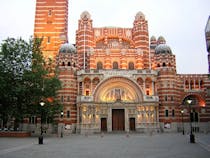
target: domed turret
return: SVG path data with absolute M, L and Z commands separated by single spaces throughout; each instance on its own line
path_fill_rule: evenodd
M 90 13 L 87 11 L 86 11 L 82 12 L 82 14 L 80 16 L 80 18 L 86 20 L 86 19 L 90 19 L 91 17 Z
M 59 50 L 59 53 L 76 53 L 76 49 L 74 45 L 72 44 L 66 43 L 62 45 L 61 46 Z
M 165 44 L 166 42 L 165 38 L 162 36 L 160 36 L 157 41 L 158 44 Z
M 159 44 L 155 49 L 155 53 L 158 54 L 162 53 L 163 54 L 172 54 L 172 52 L 169 46 L 165 44 Z
M 135 19 L 137 20 L 141 19 L 145 19 L 145 15 L 140 11 L 136 14 Z
M 153 35 L 150 39 L 150 41 L 156 41 L 156 37 L 154 36 Z
M 157 41 L 155 36 L 152 36 L 150 39 L 150 49 L 154 49 L 153 50 L 155 49 L 157 45 Z

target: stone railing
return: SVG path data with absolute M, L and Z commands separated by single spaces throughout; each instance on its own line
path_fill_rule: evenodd
M 92 102 L 93 100 L 93 96 L 77 96 L 77 102 Z
M 96 70 L 90 69 L 92 70 L 81 70 L 77 72 L 77 75 L 88 74 L 103 74 L 103 75 L 108 77 L 115 76 L 121 76 L 132 77 L 133 75 L 137 75 L 141 74 L 142 75 L 146 74 L 149 75 L 147 74 L 157 75 L 158 72 L 154 70 L 145 69 L 139 70 L 125 70 L 121 69 L 113 70 Z
M 158 102 L 159 101 L 159 97 L 157 96 L 150 96 L 144 95 L 146 96 L 143 96 L 144 101 L 147 102 Z

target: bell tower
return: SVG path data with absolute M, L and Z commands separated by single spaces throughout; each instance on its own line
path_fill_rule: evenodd
M 68 40 L 68 0 L 36 0 L 35 24 L 34 27 L 34 37 L 42 38 L 43 39 L 42 46 L 43 54 L 45 58 L 51 58 L 51 59 L 55 60 L 55 57 L 58 53 L 59 47 L 60 49 L 61 44 L 66 43 Z

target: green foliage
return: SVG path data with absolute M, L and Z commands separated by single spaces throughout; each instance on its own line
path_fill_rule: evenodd
M 0 117 L 5 122 L 10 118 L 14 118 L 19 122 L 24 116 L 36 115 L 40 116 L 42 111 L 44 112 L 44 116 L 49 118 L 53 118 L 54 114 L 59 112 L 61 107 L 58 102 L 54 99 L 48 99 L 51 98 L 55 98 L 57 90 L 61 89 L 61 84 L 57 77 L 56 72 L 52 65 L 53 61 L 45 61 L 42 54 L 41 47 L 42 39 L 32 39 L 28 42 L 21 39 L 8 38 L 1 44 L 0 55 Z M 45 103 L 45 107 L 40 107 L 40 102 L 42 99 Z

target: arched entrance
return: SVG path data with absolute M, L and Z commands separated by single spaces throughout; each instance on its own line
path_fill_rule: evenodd
M 140 88 L 136 83 L 129 79 L 124 77 L 113 77 L 105 80 L 100 84 L 99 84 L 94 93 L 94 101 L 98 103 L 100 103 L 100 107 L 106 109 L 107 113 L 101 115 L 101 131 L 103 131 L 106 126 L 108 131 L 122 131 L 129 130 L 130 128 L 130 124 L 132 123 L 132 130 L 135 130 L 135 117 L 137 117 L 133 115 L 129 115 L 130 109 L 136 110 L 136 106 L 137 104 L 141 104 L 143 96 L 142 91 Z M 107 125 L 105 125 L 105 121 L 103 120 L 106 120 Z M 131 123 L 130 122 L 131 119 Z
M 200 130 L 200 115 L 202 112 L 202 110 L 205 106 L 205 100 L 198 94 L 190 94 L 186 96 L 185 96 L 182 102 L 182 106 L 181 107 L 184 114 L 182 120 L 189 122 L 189 125 L 185 125 L 190 127 L 188 128 L 190 132 L 199 132 Z

